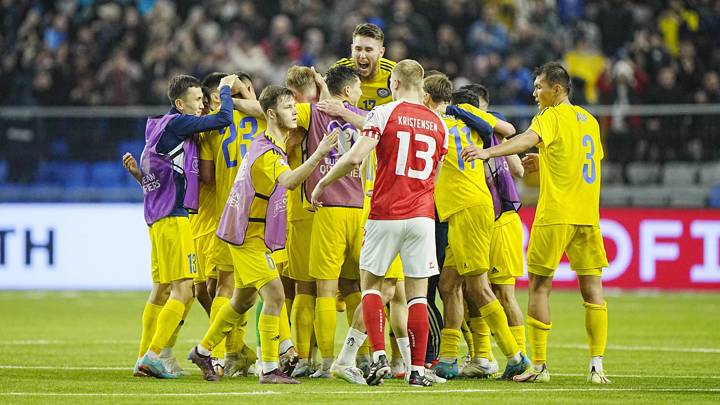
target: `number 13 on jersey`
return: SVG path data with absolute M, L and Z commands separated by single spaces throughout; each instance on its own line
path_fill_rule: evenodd
M 427 150 L 415 150 L 415 157 L 423 161 L 423 168 L 418 170 L 411 167 L 407 169 L 407 163 L 411 139 L 411 133 L 404 131 L 398 131 L 396 134 L 399 140 L 398 155 L 396 165 L 396 175 L 409 177 L 421 180 L 428 179 L 433 170 L 433 159 L 436 149 L 436 143 L 435 139 L 429 136 L 415 133 L 412 140 L 427 145 Z

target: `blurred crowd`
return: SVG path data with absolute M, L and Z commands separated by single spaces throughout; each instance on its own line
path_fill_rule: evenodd
M 241 0 L 126 0 L 114 1 L 72 0 L 1 0 L 0 64 L 2 105 L 150 105 L 164 103 L 167 78 L 179 72 L 200 76 L 215 70 L 246 70 L 258 79 L 258 87 L 268 82 L 281 82 L 288 67 L 293 64 L 314 65 L 321 70 L 349 53 L 352 29 L 362 21 L 377 23 L 386 33 L 386 58 L 397 60 L 409 57 L 420 60 L 426 68 L 444 71 L 457 82 L 478 81 L 489 87 L 495 104 L 531 104 L 532 68 L 550 60 L 564 60 L 574 78 L 576 104 L 647 103 L 711 103 L 720 101 L 720 0 L 486 0 L 377 0 L 355 1 L 325 0 L 281 0 L 277 2 Z
M 368 20 L 385 30 L 385 57 L 394 60 L 416 58 L 427 68 L 446 72 L 458 86 L 477 81 L 489 88 L 493 105 L 532 105 L 533 68 L 551 60 L 563 60 L 573 79 L 573 103 L 615 105 L 617 112 L 601 119 L 607 159 L 624 164 L 631 161 L 664 162 L 676 160 L 706 161 L 720 160 L 720 115 L 636 117 L 623 113 L 623 105 L 720 103 L 720 0 L 297 0 L 262 1 L 258 0 L 54 0 L 0 0 L 0 105 L 25 106 L 167 105 L 166 88 L 169 77 L 185 72 L 201 78 L 211 71 L 248 71 L 253 77 L 257 90 L 269 83 L 281 83 L 291 64 L 313 65 L 322 72 L 341 57 L 349 56 L 354 26 Z M 88 119 L 50 118 L 31 121 L 18 116 L 0 120 L 0 183 L 55 182 L 53 162 L 99 162 L 105 165 L 98 178 L 102 184 L 124 150 L 140 154 L 144 123 L 142 119 Z M 518 128 L 526 128 L 527 117 L 511 117 Z M 127 177 L 119 171 L 118 182 Z

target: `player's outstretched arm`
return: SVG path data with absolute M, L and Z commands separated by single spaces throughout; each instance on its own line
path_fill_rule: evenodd
M 259 101 L 250 99 L 238 98 L 233 98 L 233 108 L 236 110 L 253 117 L 258 118 L 264 118 L 260 105 Z
M 133 157 L 131 153 L 128 152 L 124 154 L 122 159 L 124 168 L 135 178 L 137 182 L 141 184 L 142 177 L 137 165 L 135 158 Z
M 361 164 L 374 148 L 377 144 L 379 140 L 365 136 L 361 136 L 348 152 L 343 155 L 336 163 L 333 167 L 318 183 L 313 191 L 311 198 L 311 202 L 314 207 L 322 206 L 320 197 L 326 187 L 335 181 L 341 178 Z
M 496 124 L 493 131 L 503 138 L 506 138 L 515 134 L 516 130 L 514 126 L 510 123 L 502 119 L 498 118 Z
M 354 112 L 346 108 L 344 104 L 339 100 L 328 99 L 326 100 L 321 100 L 317 105 L 318 110 L 332 116 L 341 118 L 350 123 L 358 129 L 362 129 L 365 122 L 365 117 Z
M 278 183 L 289 190 L 293 190 L 299 186 L 311 173 L 312 171 L 317 165 L 329 152 L 333 148 L 337 145 L 338 136 L 340 132 L 339 129 L 336 129 L 330 133 L 325 135 L 319 144 L 315 152 L 301 165 L 295 169 L 283 172 L 278 178 Z
M 461 156 L 465 162 L 470 162 L 477 159 L 484 160 L 494 157 L 513 155 L 526 151 L 539 143 L 541 138 L 533 131 L 529 129 L 527 131 L 505 142 L 487 149 L 481 149 L 474 145 L 471 145 L 462 149 Z
M 525 170 L 521 161 L 518 155 L 515 154 L 506 156 L 506 160 L 508 163 L 509 170 L 513 177 L 522 178 L 524 175 Z

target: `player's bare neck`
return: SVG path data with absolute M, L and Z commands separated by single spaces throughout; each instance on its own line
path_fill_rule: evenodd
M 554 107 L 564 104 L 571 105 L 569 98 L 567 95 L 562 95 L 564 96 L 559 96 L 552 105 Z

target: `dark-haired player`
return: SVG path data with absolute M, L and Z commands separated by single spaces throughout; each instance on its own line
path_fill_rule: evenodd
M 549 381 L 549 373 L 547 367 L 547 339 L 551 326 L 549 302 L 553 274 L 563 254 L 567 253 L 571 268 L 577 273 L 586 312 L 585 323 L 589 338 L 590 360 L 588 381 L 594 383 L 609 383 L 601 365 L 606 345 L 608 320 L 601 279 L 602 269 L 608 265 L 599 224 L 600 166 L 603 153 L 597 120 L 583 108 L 569 103 L 570 79 L 565 67 L 552 61 L 536 69 L 533 95 L 541 111 L 534 117 L 529 129 L 509 141 L 484 150 L 474 146 L 466 147 L 461 154 L 466 162 L 519 153 L 537 145 L 539 149 L 540 181 L 540 196 L 528 248 L 529 296 L 527 326 L 533 364 L 522 375 L 514 377 L 517 382 Z

